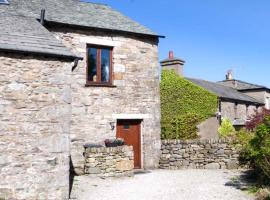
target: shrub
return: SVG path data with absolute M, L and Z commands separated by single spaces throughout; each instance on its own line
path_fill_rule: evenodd
M 257 192 L 256 196 L 256 200 L 270 200 L 270 189 L 264 188 L 265 189 L 261 189 Z
M 250 146 L 251 158 L 253 161 L 256 167 L 261 170 L 263 174 L 262 175 L 266 177 L 269 181 L 270 179 L 270 117 L 266 117 L 263 123 L 257 127 L 256 131 L 255 136 L 250 142 Z
M 197 137 L 197 125 L 204 120 L 214 115 L 217 109 L 217 96 L 183 78 L 178 75 L 173 71 L 163 70 L 162 77 L 160 85 L 161 97 L 161 125 L 162 131 L 161 135 L 162 139 L 189 139 Z
M 229 119 L 223 119 L 221 125 L 218 130 L 220 137 L 227 137 L 232 136 L 235 132 L 235 127 L 234 129 L 233 125 Z
M 244 129 L 240 129 L 242 130 L 236 132 L 235 135 L 237 143 L 243 146 L 245 146 L 249 145 L 250 141 L 254 138 L 254 132 L 249 131 Z
M 260 111 L 256 111 L 252 116 L 251 115 L 249 121 L 247 122 L 246 127 L 249 130 L 255 130 L 255 128 L 261 124 L 267 116 L 270 116 L 270 110 L 268 110 L 264 108 Z
M 263 123 L 258 126 L 255 131 L 254 136 L 241 152 L 241 160 L 244 161 L 249 162 L 250 166 L 254 168 L 258 175 L 258 180 L 260 184 L 264 183 L 269 184 L 270 182 L 270 117 L 266 117 L 263 122 Z

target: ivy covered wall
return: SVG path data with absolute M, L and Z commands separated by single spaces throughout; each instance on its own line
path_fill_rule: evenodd
M 161 139 L 193 139 L 197 137 L 197 125 L 201 122 L 212 116 L 216 113 L 217 109 L 217 105 L 218 100 L 217 96 L 183 78 L 178 75 L 173 71 L 169 70 L 163 70 L 162 75 L 160 88 L 161 92 L 161 135 Z

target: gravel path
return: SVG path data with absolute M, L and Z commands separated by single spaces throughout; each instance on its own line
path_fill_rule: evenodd
M 182 170 L 176 171 L 160 170 L 156 170 L 149 173 L 135 175 L 135 178 L 107 179 L 106 180 L 100 179 L 95 179 L 88 177 L 75 177 L 71 198 L 81 200 L 253 200 L 254 198 L 246 193 L 239 190 L 232 186 L 226 186 L 225 184 L 236 178 L 241 173 L 236 171 L 210 170 Z

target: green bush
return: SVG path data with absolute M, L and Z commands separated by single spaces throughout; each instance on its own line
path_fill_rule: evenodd
M 267 117 L 261 125 L 257 127 L 256 131 L 255 136 L 250 142 L 250 156 L 253 162 L 258 169 L 261 170 L 263 176 L 265 176 L 268 180 L 270 183 L 270 117 Z
M 248 146 L 250 142 L 254 137 L 254 135 L 255 133 L 250 131 L 244 130 L 246 129 L 242 129 L 239 131 L 235 132 L 234 138 L 235 136 L 235 142 L 240 145 L 244 147 Z
M 197 125 L 201 122 L 210 117 L 214 115 L 217 110 L 217 96 L 183 78 L 178 75 L 173 71 L 163 70 L 161 82 L 160 86 L 161 96 L 161 123 L 162 131 L 161 135 L 162 139 L 191 139 L 197 137 Z
M 222 137 L 228 137 L 234 135 L 235 131 L 235 127 L 234 129 L 233 125 L 229 119 L 223 119 L 221 125 L 218 130 L 219 136 Z
M 254 168 L 257 173 L 258 183 L 261 184 L 270 184 L 270 117 L 266 117 L 263 122 L 258 126 L 257 127 L 254 133 L 250 132 L 250 136 L 244 138 L 246 139 L 243 146 L 241 153 L 240 161 L 244 164 L 248 164 L 249 163 L 252 168 Z M 244 142 L 244 139 L 240 140 Z

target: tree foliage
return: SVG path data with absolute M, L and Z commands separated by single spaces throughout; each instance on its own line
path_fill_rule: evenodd
M 214 115 L 217 110 L 217 96 L 200 87 L 185 79 L 179 76 L 173 71 L 163 70 L 161 82 L 160 86 L 161 96 L 161 113 L 162 139 L 191 139 L 197 137 L 197 125 L 204 120 Z
M 270 116 L 270 110 L 268 110 L 264 108 L 260 111 L 256 111 L 251 117 L 250 115 L 250 120 L 247 122 L 246 127 L 249 130 L 255 130 L 255 128 L 261 124 L 267 116 Z
M 255 136 L 250 142 L 250 154 L 251 158 L 254 162 L 256 167 L 258 167 L 263 173 L 270 183 L 270 116 L 267 116 L 264 120 L 262 124 L 257 127 L 256 131 Z

